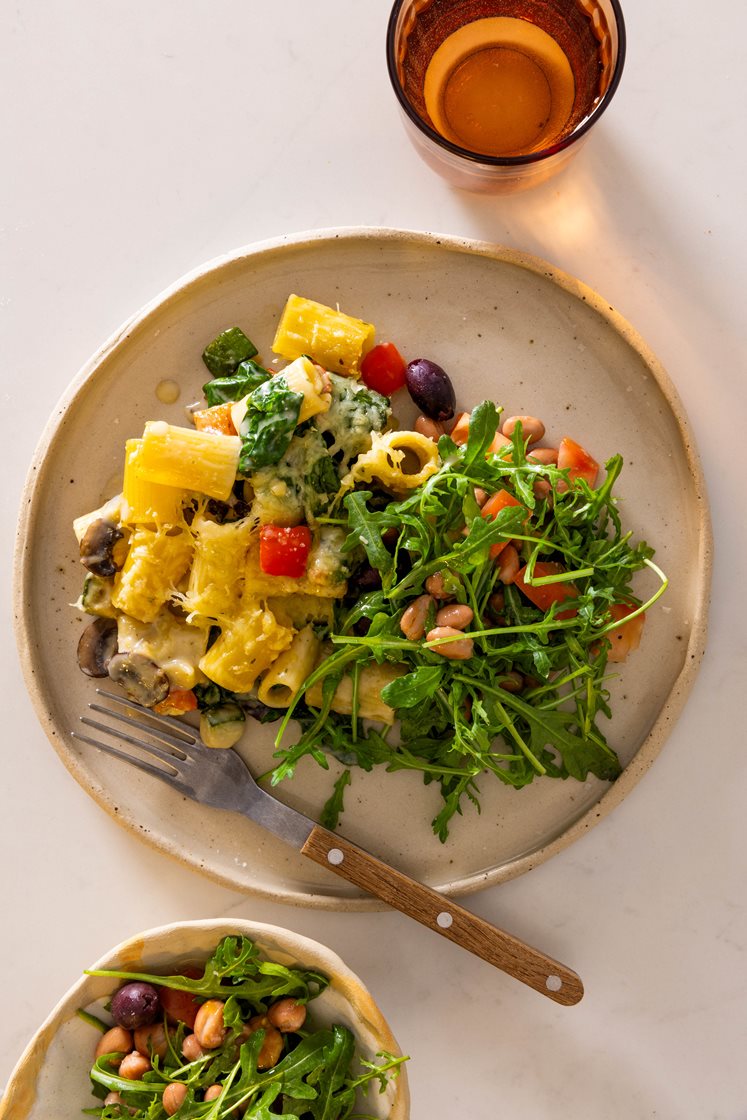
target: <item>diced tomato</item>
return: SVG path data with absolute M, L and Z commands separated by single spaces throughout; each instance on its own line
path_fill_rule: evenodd
M 571 583 L 561 582 L 537 586 L 525 583 L 526 566 L 515 575 L 514 583 L 533 604 L 543 611 L 548 611 L 553 603 L 561 603 L 578 595 L 578 589 Z M 534 568 L 534 576 L 541 577 L 559 574 L 565 570 L 559 563 L 548 561 L 536 561 Z M 574 610 L 560 611 L 556 616 L 560 620 L 574 617 L 577 612 Z
M 599 465 L 588 452 L 576 442 L 568 437 L 564 437 L 559 444 L 557 465 L 559 469 L 568 469 L 571 482 L 582 477 L 590 487 L 594 487 L 598 476 Z
M 503 508 L 522 506 L 520 502 L 506 490 L 501 489 L 497 491 L 486 501 L 481 510 L 482 517 L 488 519 L 495 519 Z M 492 544 L 490 551 L 490 556 L 494 561 L 509 543 L 509 539 Z
M 397 390 L 404 386 L 406 366 L 404 359 L 392 342 L 377 344 L 367 353 L 361 364 L 361 377 L 365 384 L 370 388 L 386 396 L 390 396 Z
M 231 411 L 233 407 L 233 402 L 227 402 L 202 410 L 195 411 L 192 415 L 195 426 L 198 430 L 218 434 L 237 435 L 232 419 Z
M 284 527 L 272 525 L 265 525 L 260 528 L 260 568 L 265 574 L 298 578 L 305 574 L 311 545 L 311 532 L 307 526 Z
M 501 450 L 504 447 L 512 443 L 511 439 L 505 436 L 498 430 L 487 450 L 487 454 L 494 454 Z
M 460 412 L 457 416 L 454 424 L 449 434 L 454 443 L 460 446 L 466 444 L 469 435 L 470 413 L 466 412 Z
M 191 993 L 181 990 L 157 986 L 157 990 L 162 1009 L 171 1023 L 184 1022 L 189 1029 L 193 1029 L 200 1003 Z M 180 974 L 191 979 L 201 979 L 203 972 L 195 968 L 184 968 Z
M 159 714 L 164 715 L 180 715 L 184 713 L 196 710 L 197 706 L 197 699 L 194 692 L 190 689 L 186 690 L 172 689 L 164 700 L 155 705 L 153 710 Z
M 640 643 L 646 615 L 642 614 L 604 635 L 612 644 L 607 656 L 609 662 L 618 663 L 624 661 L 629 653 L 638 648 Z M 625 604 L 613 604 L 610 608 L 610 615 L 614 621 L 620 621 L 633 612 L 636 608 Z

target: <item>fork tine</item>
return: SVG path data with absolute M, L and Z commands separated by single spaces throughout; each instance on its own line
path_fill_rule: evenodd
M 76 731 L 71 731 L 71 736 L 142 770 L 147 773 L 160 779 L 173 788 L 183 793 L 187 792 L 186 787 L 177 774 L 171 775 L 164 770 L 107 744 Z
M 96 688 L 97 694 L 108 700 L 127 708 L 131 708 L 141 713 L 154 723 L 168 731 L 176 732 L 189 742 L 195 743 L 199 740 L 193 728 L 171 717 L 157 714 L 153 710 L 128 699 L 120 695 L 110 693 L 104 689 Z
M 179 739 L 178 737 L 169 734 L 157 726 L 152 727 L 140 719 L 136 719 L 122 712 L 97 704 L 89 703 L 88 707 L 93 711 L 107 716 L 133 727 L 144 733 L 151 735 L 182 752 L 185 756 L 189 748 L 194 745 L 194 740 Z M 116 732 L 123 737 L 124 733 Z M 143 709 L 145 713 L 149 709 Z
M 121 730 L 112 728 L 106 724 L 84 717 L 79 717 L 82 723 L 117 739 L 122 740 L 155 757 L 169 765 L 178 773 L 185 760 L 176 756 L 156 745 L 140 739 Z

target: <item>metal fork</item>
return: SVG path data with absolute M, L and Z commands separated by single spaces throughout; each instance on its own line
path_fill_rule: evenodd
M 71 735 L 157 778 L 185 796 L 206 805 L 245 815 L 314 861 L 558 1003 L 572 1006 L 583 997 L 583 984 L 576 972 L 397 870 L 341 836 L 324 828 L 260 788 L 238 753 L 231 749 L 207 749 L 190 726 L 168 716 L 161 716 L 125 698 L 97 688 L 97 694 L 111 705 L 89 704 L 91 711 L 121 725 L 117 726 L 83 715 L 80 723 L 143 752 L 146 759 L 76 730 Z

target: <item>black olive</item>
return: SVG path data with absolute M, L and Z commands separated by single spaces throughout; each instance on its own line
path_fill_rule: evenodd
M 160 1014 L 161 1010 L 159 997 L 155 987 L 146 982 L 132 982 L 125 985 L 115 993 L 111 1000 L 110 1009 L 112 1017 L 116 1024 L 129 1030 L 133 1030 L 153 1023 Z
M 449 377 L 439 365 L 425 358 L 417 358 L 410 362 L 406 369 L 406 384 L 412 399 L 425 416 L 437 421 L 443 421 L 453 418 L 456 401 L 454 389 Z

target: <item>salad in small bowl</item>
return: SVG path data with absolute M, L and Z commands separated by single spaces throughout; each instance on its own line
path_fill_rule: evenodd
M 274 1115 L 301 1120 L 343 1120 L 366 1117 L 375 1120 L 408 1120 L 409 1102 L 403 1056 L 387 1024 L 364 985 L 330 949 L 286 929 L 242 920 L 192 921 L 153 929 L 127 940 L 106 954 L 73 986 L 37 1032 L 15 1068 L 0 1106 L 0 1120 L 36 1120 L 91 1115 L 106 1120 L 161 1120 L 172 1115 L 184 1120 L 213 1120 L 242 1115 L 249 1120 L 267 1120 Z

